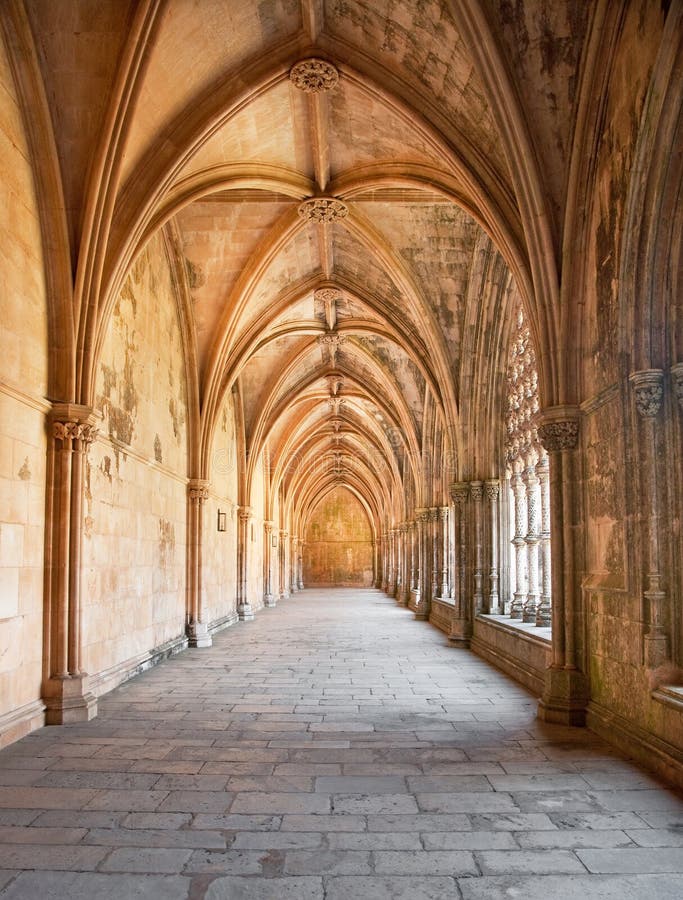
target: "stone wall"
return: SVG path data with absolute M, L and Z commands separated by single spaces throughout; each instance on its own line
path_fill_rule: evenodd
M 314 510 L 307 529 L 303 554 L 303 571 L 304 583 L 307 587 L 328 585 L 351 586 L 372 586 L 372 536 L 367 516 L 360 502 L 345 488 L 334 488 Z
M 114 308 L 97 373 L 96 407 L 103 417 L 101 435 L 90 451 L 85 490 L 84 557 L 85 588 L 83 625 L 84 661 L 96 691 L 108 689 L 132 666 L 138 665 L 170 642 L 182 640 L 185 624 L 185 606 L 187 442 L 186 427 L 187 406 L 182 343 L 169 267 L 160 235 L 152 239 L 135 263 Z
M 0 298 L 2 302 L 2 353 L 0 359 L 0 746 L 43 724 L 41 695 L 46 442 L 45 425 L 47 382 L 47 307 L 39 217 L 29 153 L 20 112 L 2 40 L 0 43 Z

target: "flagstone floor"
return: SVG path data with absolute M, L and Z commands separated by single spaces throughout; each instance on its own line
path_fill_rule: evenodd
M 538 723 L 534 697 L 472 653 L 450 647 L 442 634 L 377 591 L 305 591 L 216 636 L 211 649 L 190 650 L 133 679 L 99 701 L 100 716 L 89 724 L 42 729 L 0 752 L 0 900 L 328 900 L 498 900 L 504 898 L 571 900 L 679 900 L 683 895 L 683 803 L 680 796 L 587 731 Z

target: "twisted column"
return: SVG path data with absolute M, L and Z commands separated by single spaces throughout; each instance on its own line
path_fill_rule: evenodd
M 510 611 L 510 619 L 522 619 L 527 596 L 527 553 L 526 536 L 527 530 L 526 491 L 520 472 L 515 472 L 511 480 L 511 484 L 514 498 L 514 508 L 515 534 L 512 542 L 515 549 L 515 590 Z
M 439 508 L 439 514 L 441 525 L 441 599 L 449 599 L 449 580 L 449 506 L 443 506 Z
M 539 543 L 538 524 L 537 493 L 538 480 L 533 466 L 529 466 L 524 471 L 522 479 L 526 489 L 527 523 L 527 532 L 525 539 L 527 550 L 528 591 L 526 601 L 523 609 L 522 622 L 536 624 L 536 619 L 538 599 L 538 547 Z
M 431 582 L 430 599 L 438 598 L 439 590 L 439 582 L 440 570 L 439 555 L 441 543 L 439 539 L 438 531 L 440 516 L 438 507 L 430 508 L 430 517 L 429 538 L 431 542 Z
M 474 533 L 475 537 L 474 546 L 475 553 L 474 566 L 474 593 L 473 598 L 475 615 L 483 611 L 483 576 L 482 553 L 482 514 L 483 482 L 473 480 L 470 484 L 470 495 L 474 504 Z
M 425 508 L 417 508 L 415 512 L 417 524 L 417 573 L 415 617 L 419 619 L 427 619 L 429 614 L 428 599 L 428 589 L 426 585 L 426 526 L 429 515 L 429 510 Z

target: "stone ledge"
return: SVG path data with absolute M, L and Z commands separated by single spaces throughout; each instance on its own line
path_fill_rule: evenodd
M 525 625 L 501 616 L 480 615 L 475 618 L 471 648 L 477 654 L 513 678 L 535 694 L 540 697 L 545 687 L 545 671 L 550 663 L 551 642 L 548 638 L 534 632 L 539 631 L 550 631 L 531 625 Z
M 213 635 L 218 632 L 230 627 L 239 622 L 239 616 L 235 610 L 228 615 L 215 620 L 209 624 L 208 628 L 209 634 Z
M 524 635 L 533 640 L 539 640 L 547 644 L 551 644 L 552 639 L 551 627 L 537 626 L 531 623 L 525 623 L 520 620 L 512 619 L 508 616 L 488 614 L 480 614 L 476 618 L 484 620 L 498 627 L 515 632 L 519 636 Z
M 184 634 L 137 656 L 115 665 L 89 677 L 89 687 L 93 694 L 98 697 L 109 692 L 124 682 L 154 666 L 163 660 L 188 648 L 188 638 Z
M 679 712 L 683 712 L 683 686 L 663 685 L 652 692 L 652 698 L 656 701 L 672 707 Z

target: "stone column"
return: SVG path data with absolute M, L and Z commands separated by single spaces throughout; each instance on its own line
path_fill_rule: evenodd
M 641 479 L 641 508 L 644 514 L 645 533 L 643 560 L 644 569 L 643 620 L 647 625 L 643 640 L 643 658 L 645 666 L 650 669 L 659 668 L 669 657 L 669 642 L 664 620 L 666 597 L 662 584 L 663 579 L 661 553 L 659 537 L 660 521 L 660 507 L 658 493 L 657 419 L 662 408 L 663 390 L 663 372 L 657 368 L 632 373 L 629 378 L 634 391 L 636 409 L 640 420 L 641 439 L 639 443 Z
M 398 599 L 401 605 L 407 606 L 410 598 L 411 580 L 410 545 L 410 523 L 404 522 L 399 526 L 399 531 L 401 551 L 401 589 Z
M 410 551 L 410 591 L 416 591 L 418 587 L 418 553 L 417 546 L 418 528 L 416 518 L 409 523 Z
M 304 540 L 300 538 L 299 543 L 299 553 L 297 558 L 298 564 L 298 587 L 299 591 L 304 590 L 303 569 L 303 560 Z
M 82 666 L 82 619 L 81 592 L 84 477 L 87 453 L 97 433 L 95 412 L 88 407 L 72 404 L 55 404 L 50 414 L 49 425 L 51 437 L 48 447 L 46 525 L 47 535 L 46 552 L 44 672 L 42 690 L 47 725 L 87 721 L 97 715 L 97 700 L 89 690 L 88 677 Z
M 373 582 L 372 580 L 373 587 L 378 588 L 380 585 L 378 561 L 378 543 L 376 539 L 373 539 L 372 544 L 372 554 L 373 576 Z
M 288 584 L 287 555 L 289 533 L 281 529 L 279 535 L 280 539 L 279 552 L 280 574 L 280 600 L 289 599 L 290 595 Z
M 429 614 L 428 593 L 425 580 L 426 573 L 425 544 L 425 533 L 429 510 L 425 508 L 419 508 L 415 510 L 417 526 L 416 542 L 417 550 L 417 578 L 415 600 L 416 606 L 414 614 L 417 619 L 428 619 Z
M 387 582 L 387 592 L 390 596 L 394 596 L 396 584 L 395 561 L 395 529 L 389 529 L 387 536 L 388 571 Z
M 493 615 L 502 615 L 503 611 L 500 604 L 499 587 L 499 565 L 498 561 L 499 549 L 499 512 L 498 507 L 500 488 L 500 483 L 496 478 L 485 481 L 486 496 L 489 504 L 490 518 L 490 555 L 488 611 Z
M 191 479 L 188 483 L 187 493 L 188 499 L 187 573 L 187 606 L 188 614 L 187 631 L 189 647 L 205 648 L 212 646 L 212 639 L 208 630 L 208 624 L 204 619 L 202 607 L 203 601 L 202 568 L 204 507 L 209 495 L 209 482 L 202 479 Z
M 440 566 L 439 555 L 441 547 L 441 543 L 438 532 L 440 517 L 438 506 L 430 509 L 430 523 L 428 527 L 428 534 L 431 547 L 430 557 L 431 561 L 430 600 L 437 598 L 439 594 Z
M 449 529 L 449 506 L 441 506 L 439 512 L 441 531 L 441 598 L 445 600 L 449 599 L 450 584 L 449 583 L 449 560 L 450 552 Z
M 237 586 L 238 590 L 237 599 L 237 611 L 239 619 L 243 621 L 249 621 L 254 619 L 254 613 L 248 598 L 248 591 L 249 587 L 248 580 L 249 545 L 250 541 L 250 522 L 253 512 L 252 508 L 248 506 L 241 506 L 238 511 L 239 526 L 238 531 L 238 564 L 237 569 L 238 575 Z
M 527 599 L 527 546 L 526 542 L 527 526 L 526 491 L 520 472 L 515 472 L 511 480 L 511 484 L 514 497 L 514 509 L 515 531 L 512 543 L 515 549 L 515 590 L 510 611 L 510 619 L 522 619 L 524 607 Z
M 551 589 L 551 559 L 549 471 L 548 457 L 543 456 L 537 465 L 536 472 L 540 487 L 541 513 L 541 530 L 540 539 L 541 561 L 541 593 L 540 602 L 537 608 L 536 625 L 540 627 L 549 627 L 551 623 Z
M 272 550 L 272 540 L 274 532 L 275 523 L 271 521 L 264 521 L 264 606 L 268 608 L 274 607 L 278 601 L 273 592 L 273 582 L 272 561 L 273 557 Z
M 526 489 L 527 521 L 527 533 L 525 539 L 527 550 L 528 591 L 526 601 L 523 608 L 522 621 L 526 623 L 536 623 L 538 600 L 538 548 L 539 544 L 537 494 L 538 480 L 533 466 L 529 466 L 524 471 L 522 478 Z
M 474 533 L 475 537 L 474 546 L 475 553 L 474 562 L 474 591 L 473 598 L 475 615 L 483 611 L 483 575 L 482 552 L 482 514 L 483 482 L 473 480 L 470 484 L 470 495 L 474 504 Z
M 543 447 L 550 455 L 550 495 L 553 617 L 552 642 L 552 665 L 546 672 L 545 688 L 539 704 L 538 715 L 542 720 L 570 725 L 585 725 L 585 710 L 588 699 L 587 679 L 581 668 L 581 638 L 583 630 L 582 593 L 576 579 L 576 572 L 581 570 L 580 548 L 575 545 L 575 533 L 580 522 L 576 520 L 580 510 L 580 488 L 575 471 L 575 452 L 578 445 L 580 414 L 576 406 L 557 406 L 543 411 L 537 433 Z
M 289 569 L 290 593 L 292 594 L 298 592 L 298 573 L 297 575 L 298 558 L 299 538 L 296 536 L 292 536 L 290 544 Z
M 458 646 L 469 647 L 472 630 L 467 577 L 468 569 L 467 558 L 468 548 L 466 520 L 466 508 L 467 500 L 470 494 L 470 485 L 465 482 L 451 484 L 451 495 L 457 509 L 455 536 L 458 576 L 454 586 L 454 614 L 448 640 Z

